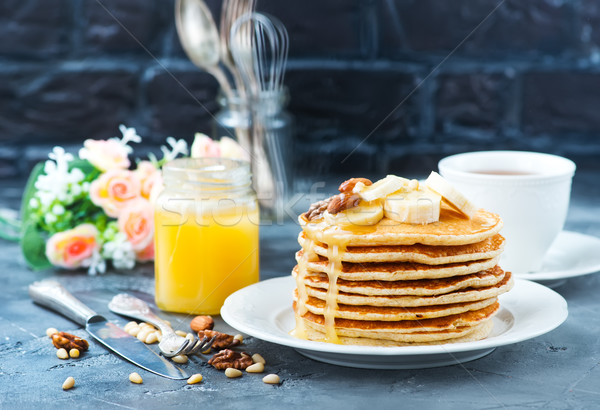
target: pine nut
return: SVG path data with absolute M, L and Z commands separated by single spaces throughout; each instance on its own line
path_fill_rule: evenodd
M 264 364 L 259 362 L 258 362 L 251 365 L 246 368 L 246 372 L 251 373 L 262 373 L 264 370 Z
M 140 322 L 140 327 L 145 328 L 152 328 L 150 329 L 155 330 L 154 326 L 151 324 L 146 322 L 142 322 L 141 324 Z
M 149 333 L 144 342 L 147 344 L 152 344 L 157 342 L 158 338 L 156 332 L 151 332 L 153 333 Z
M 141 329 L 137 335 L 137 339 L 143 342 L 145 341 L 149 334 L 153 332 L 154 331 L 147 327 L 143 327 L 145 328 L 141 328 Z
M 63 390 L 68 390 L 74 387 L 75 383 L 75 381 L 73 377 L 69 377 L 63 382 L 62 387 Z
M 187 339 L 191 341 L 194 341 L 195 337 L 192 333 L 187 333 L 185 337 Z
M 195 384 L 200 382 L 203 380 L 203 376 L 200 374 L 194 374 L 187 380 L 187 384 Z
M 203 354 L 209 354 L 211 352 L 211 348 L 209 346 L 209 348 L 201 352 Z
M 225 371 L 225 375 L 229 378 L 236 378 L 242 376 L 243 373 L 239 370 L 234 368 L 227 368 Z
M 124 329 L 127 333 L 130 328 L 140 326 L 134 321 L 130 321 L 125 325 L 123 329 Z
M 80 351 L 78 349 L 74 348 L 69 350 L 69 356 L 72 358 L 78 358 L 80 355 Z
M 162 320 L 170 327 L 172 327 L 171 322 L 167 320 Z
M 65 360 L 69 358 L 69 355 L 65 348 L 61 348 L 57 350 L 56 354 L 59 359 Z
M 184 364 L 188 362 L 188 357 L 185 355 L 178 355 L 171 358 L 171 360 L 175 362 L 180 364 Z
M 140 331 L 141 330 L 140 326 L 131 326 L 127 331 L 131 336 L 136 337 Z
M 266 365 L 266 361 L 265 360 L 259 353 L 256 353 L 252 355 L 252 359 L 254 363 L 261 363 L 264 365 Z
M 134 372 L 130 374 L 129 377 L 130 382 L 137 384 L 141 384 L 143 383 L 143 379 L 142 378 L 137 372 Z
M 49 328 L 47 329 L 46 330 L 46 334 L 49 338 L 50 337 L 54 334 L 59 332 L 58 331 L 56 328 Z
M 175 334 L 179 335 L 177 336 L 186 337 L 187 335 L 187 333 L 183 331 L 179 330 L 175 330 Z
M 244 337 L 243 339 L 243 335 L 239 334 L 237 334 L 234 336 L 234 340 L 238 340 L 240 344 L 243 343 Z
M 276 374 L 270 374 L 263 377 L 262 381 L 267 384 L 278 384 L 280 383 L 280 379 L 278 375 Z

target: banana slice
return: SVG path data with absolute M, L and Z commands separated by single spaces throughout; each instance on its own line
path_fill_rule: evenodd
M 362 186 L 362 189 L 358 192 L 354 192 L 359 194 L 364 201 L 372 201 L 383 198 L 403 188 L 409 181 L 408 179 L 392 175 L 389 175 L 369 186 Z
M 383 207 L 380 201 L 374 201 L 370 202 L 363 201 L 357 206 L 331 215 L 327 210 L 324 214 L 324 218 L 327 223 L 334 226 L 348 227 L 357 226 L 365 226 L 374 225 L 382 219 L 384 215 Z
M 419 187 L 418 189 L 407 192 L 399 192 L 387 196 L 384 202 L 384 213 L 386 217 L 399 222 L 415 224 L 426 224 L 439 221 L 441 201 L 441 196 L 425 187 Z
M 470 218 L 476 213 L 477 207 L 472 203 L 461 193 L 457 190 L 445 179 L 433 170 L 425 182 L 427 187 L 441 195 L 446 203 L 447 203 L 453 208 L 457 210 L 461 213 Z

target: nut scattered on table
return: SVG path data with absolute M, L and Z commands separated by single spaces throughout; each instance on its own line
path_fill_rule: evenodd
M 180 364 L 184 364 L 188 362 L 188 357 L 185 355 L 178 355 L 171 358 L 171 360 L 175 362 Z
M 261 363 L 264 365 L 266 365 L 266 361 L 265 360 L 259 353 L 256 353 L 252 355 L 252 359 L 254 363 Z
M 49 338 L 50 337 L 54 334 L 59 332 L 58 331 L 56 328 L 51 328 L 53 327 L 46 329 L 46 334 Z
M 60 359 L 65 360 L 69 358 L 69 355 L 66 349 L 62 348 L 59 348 L 56 353 L 57 357 Z
M 191 330 L 197 333 L 198 332 L 204 330 L 212 330 L 214 326 L 214 319 L 210 316 L 196 316 L 191 320 L 190 325 Z
M 78 349 L 72 348 L 74 349 L 70 349 L 68 353 L 71 358 L 78 358 L 80 355 L 80 351 Z
M 201 339 L 205 337 L 210 339 L 216 335 L 216 338 L 211 347 L 215 350 L 225 349 L 231 347 L 237 346 L 241 343 L 239 339 L 235 339 L 234 336 L 216 331 L 206 329 L 208 330 L 199 331 L 197 336 Z
M 251 356 L 246 353 L 241 353 L 228 349 L 224 349 L 217 353 L 210 359 L 207 363 L 220 370 L 231 368 L 239 369 L 240 370 L 244 370 L 248 367 L 253 364 Z
M 58 349 L 63 348 L 69 350 L 74 348 L 79 350 L 84 351 L 88 350 L 89 346 L 88 342 L 86 340 L 74 335 L 64 332 L 58 332 L 51 335 L 51 338 L 54 346 Z
M 251 365 L 246 368 L 246 372 L 251 373 L 260 373 L 264 372 L 264 364 L 259 362 Z
M 239 370 L 234 368 L 227 368 L 225 371 L 225 375 L 229 378 L 236 378 L 242 376 L 242 371 Z
M 137 372 L 134 372 L 130 374 L 129 377 L 130 382 L 137 384 L 141 384 L 143 383 L 143 379 L 142 378 Z
M 200 374 L 194 374 L 188 378 L 187 383 L 188 384 L 196 384 L 202 381 L 203 380 L 203 376 Z
M 68 390 L 74 387 L 75 383 L 75 381 L 73 377 L 67 377 L 67 379 L 63 382 L 62 387 L 63 390 Z
M 186 337 L 187 336 L 187 332 L 186 332 L 179 330 L 175 330 L 175 334 L 182 337 Z
M 238 341 L 240 345 L 243 341 L 244 339 L 242 334 L 236 334 L 234 337 L 234 341 Z
M 276 374 L 270 374 L 268 375 L 267 375 L 262 379 L 264 383 L 269 384 L 279 384 L 280 382 L 280 377 Z

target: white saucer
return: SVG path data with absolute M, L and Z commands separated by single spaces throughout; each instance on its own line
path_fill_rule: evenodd
M 263 340 L 294 348 L 300 353 L 315 360 L 338 365 L 353 367 L 379 369 L 408 369 L 425 368 L 452 365 L 476 359 L 490 353 L 497 347 L 519 342 L 544 334 L 558 327 L 568 317 L 567 302 L 559 294 L 544 286 L 527 280 L 516 279 L 514 289 L 500 297 L 501 310 L 494 318 L 494 329 L 489 337 L 481 341 L 441 345 L 390 347 L 351 346 L 309 341 L 295 338 L 289 335 L 295 324 L 292 308 L 292 292 L 295 287 L 295 281 L 290 275 L 257 283 L 240 290 L 228 297 L 221 310 L 222 317 L 231 326 L 242 332 Z
M 538 281 L 556 281 L 592 273 L 600 271 L 600 238 L 575 232 L 566 231 L 562 231 L 557 237 L 546 255 L 543 262 L 542 267 L 539 271 L 526 273 L 513 272 L 514 276 L 519 278 Z

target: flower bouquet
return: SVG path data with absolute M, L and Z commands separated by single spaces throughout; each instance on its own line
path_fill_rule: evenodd
M 162 189 L 161 166 L 180 155 L 188 155 L 188 147 L 185 141 L 168 137 L 166 146 L 160 147 L 164 157 L 159 160 L 152 154 L 145 160 L 138 160 L 133 168 L 129 158 L 133 151 L 129 143 L 141 143 L 141 138 L 134 129 L 120 125 L 122 137 L 103 140 L 86 140 L 77 157 L 56 146 L 49 155 L 49 160 L 37 165 L 32 172 L 24 192 L 21 210 L 22 218 L 20 240 L 26 262 L 32 269 L 44 269 L 54 266 L 68 269 L 87 268 L 90 274 L 104 273 L 109 260 L 116 269 L 132 269 L 137 261 L 150 261 L 154 259 L 154 234 L 153 201 Z M 236 142 L 226 137 L 217 142 L 202 134 L 197 134 L 192 149 L 192 157 L 209 156 L 225 156 L 243 158 L 244 153 Z

